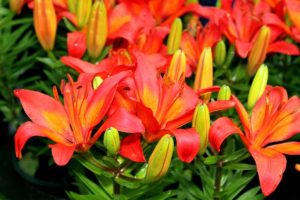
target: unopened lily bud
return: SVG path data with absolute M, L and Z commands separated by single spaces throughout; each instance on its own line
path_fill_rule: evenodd
M 115 155 L 119 152 L 120 146 L 120 139 L 118 130 L 112 127 L 106 130 L 104 134 L 104 146 L 105 146 L 107 150 L 109 155 Z
M 206 47 L 208 48 L 204 48 L 200 56 L 197 67 L 196 72 L 195 80 L 194 85 L 194 90 L 196 91 L 200 89 L 205 89 L 203 88 L 211 87 L 213 84 L 213 66 L 212 51 L 210 47 Z M 202 96 L 204 102 L 208 102 L 210 98 L 211 94 L 212 93 L 207 93 Z
M 214 60 L 216 65 L 220 67 L 221 66 L 224 64 L 226 57 L 226 49 L 225 42 L 222 40 L 220 40 L 216 45 L 214 51 Z
M 90 14 L 92 7 L 92 0 L 77 0 L 76 10 L 76 14 L 78 22 L 78 24 L 79 28 L 83 28 L 87 23 L 89 19 Z
M 57 20 L 54 7 L 52 0 L 34 0 L 34 7 L 33 11 L 34 19 L 34 26 L 36 34 L 40 43 L 44 50 L 49 51 L 53 49 L 55 41 L 57 26 Z
M 95 90 L 102 84 L 103 80 L 100 76 L 95 76 L 97 77 L 94 77 L 93 82 L 92 86 L 93 84 L 93 89 Z
M 92 10 L 89 20 L 87 30 L 87 46 L 88 54 L 93 58 L 97 58 L 101 53 L 106 41 L 108 33 L 108 32 L 107 11 L 104 2 L 101 0 L 102 1 L 97 0 L 94 4 Z
M 271 34 L 270 28 L 268 26 L 264 25 L 265 26 L 262 26 L 255 41 L 248 57 L 248 60 L 247 71 L 250 76 L 253 76 L 257 70 L 259 66 L 263 63 L 266 57 L 268 47 L 270 42 Z
M 199 3 L 198 0 L 187 0 L 186 3 L 187 4 L 198 4 Z
M 173 54 L 179 49 L 182 35 L 182 22 L 180 18 L 176 18 L 173 22 L 171 26 L 171 27 L 167 43 L 167 46 L 168 54 Z
M 70 12 L 76 14 L 77 4 L 77 0 L 68 0 L 68 8 Z
M 248 109 L 250 109 L 255 105 L 256 101 L 260 98 L 264 91 L 267 85 L 268 77 L 268 68 L 265 64 L 261 65 L 256 74 L 251 85 L 248 97 Z
M 174 143 L 173 138 L 169 135 L 167 134 L 162 137 L 159 141 L 152 153 L 148 162 L 148 165 L 145 180 L 149 182 L 155 181 L 166 174 L 170 165 L 171 160 L 172 158 L 174 147 Z
M 11 0 L 9 1 L 10 9 L 10 10 L 17 14 L 20 14 L 23 6 L 24 4 L 24 0 Z
M 169 67 L 165 75 L 165 80 L 168 82 L 176 83 L 181 81 L 185 79 L 186 65 L 186 57 L 184 52 L 180 50 L 177 50 L 173 56 Z
M 217 100 L 230 100 L 231 94 L 231 90 L 229 86 L 225 85 L 223 85 L 219 91 L 218 95 Z
M 198 104 L 194 112 L 192 124 L 192 127 L 195 128 L 198 133 L 200 137 L 200 142 L 201 144 L 199 150 L 199 154 L 202 155 L 205 151 L 208 145 L 208 137 L 210 126 L 210 117 L 209 110 L 206 104 Z

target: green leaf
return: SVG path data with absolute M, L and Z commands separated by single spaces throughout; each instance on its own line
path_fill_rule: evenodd
M 96 184 L 92 181 L 87 178 L 82 174 L 80 173 L 74 172 L 74 173 L 84 185 L 91 195 L 92 194 L 93 194 L 101 196 L 101 199 L 108 200 L 109 200 L 112 198 L 101 188 L 102 187 Z
M 227 164 L 223 166 L 224 169 L 237 170 L 256 170 L 256 166 L 255 165 L 240 163 L 229 163 L 231 164 Z
M 204 164 L 207 165 L 213 165 L 217 163 L 219 159 L 219 156 L 209 156 L 204 159 Z
M 247 150 L 248 149 L 243 148 L 241 149 L 229 154 L 225 154 L 227 155 L 225 156 L 224 157 L 223 163 L 234 162 L 239 162 L 251 156 L 250 155 Z
M 98 194 L 99 195 L 95 195 L 89 194 L 91 195 L 85 195 L 79 194 L 72 192 L 67 192 L 68 197 L 72 200 L 103 200 L 101 199 L 106 200 L 111 200 L 111 198 L 109 199 L 102 198 L 104 197 L 102 196 Z
M 152 196 L 151 198 L 146 198 L 146 200 L 159 200 L 157 199 L 161 200 L 164 200 L 169 198 L 175 195 L 174 194 L 172 191 L 165 191 L 167 192 L 163 192 L 157 195 Z
M 263 200 L 264 198 L 265 197 L 261 194 L 256 194 L 260 191 L 260 187 L 258 186 L 256 187 L 255 187 L 242 194 L 242 195 L 237 198 L 237 200 L 250 200 L 248 199 L 255 200 Z
M 256 171 L 250 171 L 246 173 L 237 172 L 234 176 L 232 176 L 230 177 L 227 182 L 223 192 L 222 191 L 221 195 L 223 198 L 228 200 L 235 199 L 235 198 L 247 185 L 254 177 L 256 173 Z
M 70 32 L 76 31 L 77 30 L 75 26 L 66 18 L 64 16 L 63 20 L 65 25 Z
M 127 188 L 131 189 L 135 189 L 139 187 L 141 183 L 140 181 L 135 181 L 131 179 L 126 179 L 126 176 L 121 176 L 123 177 L 118 176 L 114 178 L 115 182 Z
M 29 152 L 25 154 L 22 159 L 18 161 L 18 163 L 21 169 L 27 174 L 31 176 L 34 176 L 35 172 L 36 172 L 39 165 L 38 159 L 32 154 L 34 153 Z
M 80 163 L 89 170 L 93 172 L 95 174 L 99 175 L 103 175 L 107 177 L 113 177 L 114 175 L 112 171 L 106 166 L 98 160 L 90 153 L 86 153 L 84 154 L 78 155 L 75 157 L 78 162 Z
M 100 175 L 96 175 L 96 177 L 99 183 L 102 187 L 109 195 L 113 196 L 114 192 L 114 183 L 112 178 L 108 178 L 104 176 Z

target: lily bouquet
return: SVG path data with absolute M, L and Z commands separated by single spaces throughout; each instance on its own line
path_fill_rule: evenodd
M 54 163 L 59 166 L 67 166 L 76 189 L 67 192 L 68 197 L 75 200 L 98 199 L 261 199 L 275 191 L 281 180 L 287 164 L 285 155 L 300 155 L 300 143 L 297 135 L 300 131 L 300 100 L 298 96 L 289 97 L 283 84 L 294 94 L 299 94 L 293 85 L 283 81 L 295 75 L 285 71 L 299 64 L 300 18 L 300 2 L 296 0 L 220 0 L 212 7 L 200 5 L 197 0 L 160 1 L 156 0 L 94 0 L 10 0 L 10 9 L 17 14 L 33 13 L 33 24 L 37 40 L 46 53 L 37 60 L 47 66 L 38 79 L 37 91 L 25 84 L 18 84 L 13 91 L 29 120 L 18 127 L 14 136 L 16 156 L 22 160 L 22 151 L 31 137 L 45 137 L 51 151 Z M 52 80 L 53 90 L 45 78 Z

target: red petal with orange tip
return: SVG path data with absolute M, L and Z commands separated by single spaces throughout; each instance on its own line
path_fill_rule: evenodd
M 224 140 L 231 135 L 236 133 L 240 135 L 243 141 L 244 136 L 243 135 L 243 134 L 239 128 L 236 124 L 234 124 L 232 120 L 226 117 L 222 117 L 218 119 L 212 124 L 212 125 L 210 129 L 209 136 L 209 141 L 212 147 L 216 149 L 218 151 L 220 151 L 220 148 Z
M 66 146 L 62 144 L 52 144 L 54 145 L 49 145 L 50 149 L 51 148 L 54 161 L 57 165 L 62 166 L 66 165 L 70 160 L 72 156 L 74 153 L 76 147 L 75 145 L 71 146 Z
M 85 34 L 81 32 L 76 31 L 67 34 L 67 42 L 68 52 L 69 56 L 72 56 L 77 58 L 81 58 L 84 54 L 86 50 L 86 38 Z
M 184 162 L 189 163 L 195 158 L 199 150 L 200 146 L 200 139 L 199 135 L 194 128 L 189 128 L 191 129 L 178 129 L 172 130 L 172 132 L 176 139 L 177 145 L 177 153 L 180 160 Z
M 120 152 L 119 152 L 122 156 L 131 160 L 135 162 L 144 162 L 146 161 L 144 156 L 142 147 L 140 141 L 140 134 L 131 134 L 123 139 L 121 143 Z
M 283 172 L 285 171 L 286 165 L 286 159 L 284 155 L 275 151 L 271 149 L 256 149 L 250 148 L 249 150 L 256 163 L 261 189 L 264 195 L 267 196 L 271 194 L 276 188 L 280 182 L 282 178 Z

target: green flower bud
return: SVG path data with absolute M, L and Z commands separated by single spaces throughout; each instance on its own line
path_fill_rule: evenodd
M 93 84 L 91 85 L 93 85 L 93 89 L 95 90 L 102 84 L 103 80 L 100 76 L 96 76 L 93 80 Z
M 266 65 L 262 64 L 258 70 L 254 78 L 251 86 L 250 89 L 248 97 L 248 109 L 252 109 L 258 99 L 260 98 L 264 91 L 267 85 L 268 77 L 268 68 Z
M 216 45 L 214 49 L 214 58 L 215 64 L 219 67 L 223 65 L 225 61 L 226 57 L 226 49 L 225 42 L 222 40 L 220 40 Z
M 76 14 L 78 21 L 78 25 L 81 29 L 82 28 L 87 24 L 91 11 L 92 7 L 92 0 L 77 0 L 76 10 Z
M 220 90 L 218 94 L 217 100 L 230 100 L 231 94 L 231 90 L 229 86 L 225 85 L 223 85 Z
M 171 26 L 171 27 L 167 43 L 167 46 L 168 54 L 173 54 L 179 49 L 182 35 L 182 22 L 180 18 L 176 18 L 173 22 Z
M 68 8 L 70 12 L 76 14 L 77 4 L 77 0 L 68 0 Z
M 202 155 L 205 151 L 208 145 L 208 137 L 210 126 L 210 117 L 209 110 L 206 104 L 198 104 L 194 112 L 192 124 L 192 127 L 195 128 L 198 133 L 200 137 L 200 141 L 201 145 L 200 144 L 199 154 Z
M 211 87 L 213 84 L 213 66 L 212 51 L 210 47 L 207 47 L 203 49 L 199 59 L 196 71 L 195 79 L 194 84 L 194 90 L 197 91 L 200 89 L 205 89 L 203 88 Z M 211 94 L 212 93 L 207 93 L 201 96 L 205 103 L 206 103 L 210 100 Z
M 97 0 L 93 5 L 87 27 L 87 50 L 90 57 L 95 58 L 99 57 L 106 42 L 107 37 L 108 33 L 108 24 L 107 13 L 105 3 L 101 0 Z
M 172 158 L 174 147 L 174 143 L 173 138 L 169 135 L 167 134 L 162 137 L 159 141 L 152 153 L 149 160 L 145 180 L 148 182 L 150 182 L 158 180 L 158 179 L 166 174 L 170 165 L 171 160 Z
M 120 139 L 118 130 L 112 127 L 106 130 L 104 134 L 104 146 L 105 146 L 107 150 L 109 155 L 115 155 L 119 152 L 120 146 Z

